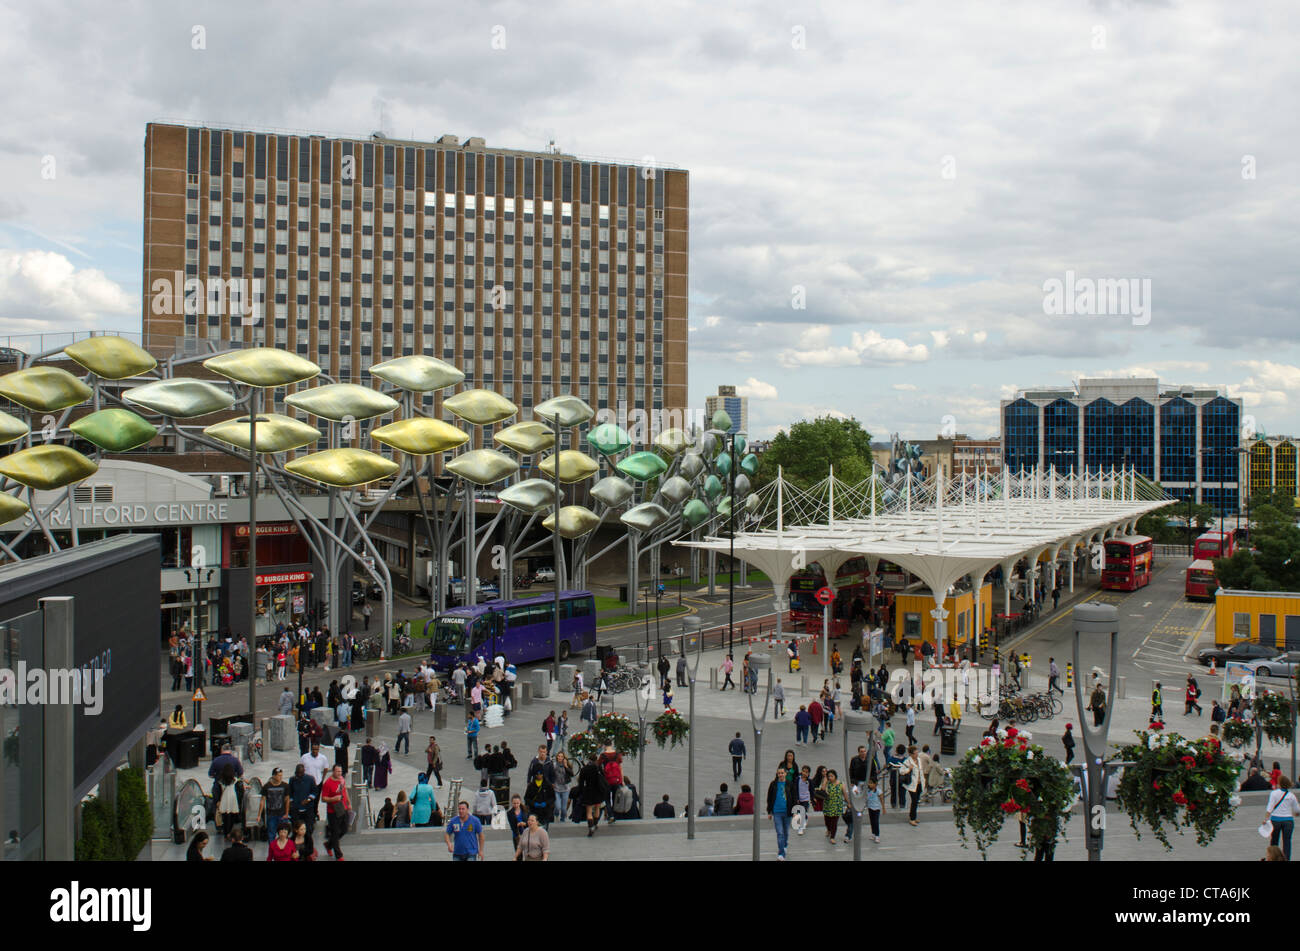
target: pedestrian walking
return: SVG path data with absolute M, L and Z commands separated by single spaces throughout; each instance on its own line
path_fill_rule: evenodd
M 772 693 L 774 704 L 774 715 L 777 717 L 782 717 L 784 713 L 785 697 L 785 692 L 780 678 L 776 678 Z
M 724 675 L 724 681 L 720 689 L 725 691 L 729 685 L 735 690 L 735 685 L 731 678 L 731 674 L 734 668 L 734 661 L 732 655 L 728 654 L 721 665 L 721 670 Z
M 733 779 L 739 780 L 743 772 L 743 761 L 747 754 L 745 745 L 740 732 L 736 732 L 735 737 L 730 741 L 728 749 L 732 759 Z
M 835 770 L 831 769 L 827 773 L 824 785 L 823 816 L 828 838 L 832 844 L 836 844 L 837 840 L 836 836 L 839 819 L 844 815 L 846 800 L 845 790 Z
M 810 734 L 812 739 L 812 743 L 815 745 L 821 737 L 822 726 L 822 722 L 824 718 L 824 712 L 822 707 L 818 700 L 814 699 L 808 706 L 807 712 L 810 720 Z
M 368 632 L 371 617 L 373 613 L 369 603 L 363 604 L 362 614 L 364 626 L 364 630 Z
M 546 743 L 546 750 L 548 754 L 551 752 L 555 738 L 557 720 L 553 709 L 542 723 L 542 730 Z
M 1090 701 L 1086 709 L 1092 712 L 1094 717 L 1094 726 L 1100 726 L 1104 720 L 1106 713 L 1106 696 L 1099 682 L 1094 687 L 1090 699 Z
M 1194 675 L 1189 673 L 1187 677 L 1187 684 L 1185 690 L 1185 716 L 1190 716 L 1192 709 L 1196 710 L 1198 715 L 1203 715 L 1203 711 L 1198 702 L 1200 694 L 1199 686 Z
M 797 834 L 803 836 L 806 830 L 806 817 L 810 815 L 812 811 L 813 786 L 810 767 L 805 764 L 800 770 L 794 783 L 796 805 L 803 807 L 805 818 L 804 826 L 797 830 Z
M 426 775 L 435 777 L 439 789 L 442 785 L 441 772 L 443 765 L 440 748 L 434 736 L 430 736 L 426 751 L 426 760 L 427 766 Z
M 796 800 L 792 782 L 787 776 L 787 770 L 782 766 L 777 769 L 774 780 L 769 784 L 766 800 L 767 814 L 771 816 L 776 834 L 779 861 L 785 861 L 791 817 Z
M 866 804 L 870 824 L 872 841 L 880 843 L 880 819 L 885 810 L 881 796 L 878 790 L 878 783 L 875 779 L 867 781 L 867 791 Z
M 909 823 L 913 826 L 918 826 L 917 813 L 917 808 L 923 784 L 923 770 L 918 758 L 917 747 L 913 746 L 908 749 L 908 757 L 901 768 L 900 782 L 907 793 L 909 798 Z
M 687 676 L 688 670 L 688 666 L 684 653 L 678 656 L 676 663 L 676 677 L 677 685 L 681 687 L 688 686 Z
M 398 731 L 394 749 L 395 752 L 400 752 L 405 744 L 405 751 L 409 756 L 410 736 L 412 725 L 412 720 L 409 711 L 404 709 L 398 717 Z
M 478 755 L 478 736 L 480 728 L 480 724 L 477 716 L 471 716 L 467 719 L 465 731 L 467 744 L 467 754 L 466 758 L 472 760 Z
M 449 852 L 452 856 L 453 861 L 475 861 L 484 859 L 485 839 L 481 822 L 469 813 L 469 803 L 463 800 L 458 803 L 456 816 L 446 823 L 444 838 Z
M 335 765 L 329 778 L 322 784 L 320 798 L 327 806 L 327 833 L 326 838 L 327 854 L 333 855 L 340 862 L 344 857 L 340 842 L 348 829 L 350 806 L 342 766 Z
M 916 744 L 914 733 L 916 719 L 914 707 L 909 704 L 904 704 L 905 714 L 905 733 L 910 744 Z
M 1059 669 L 1055 661 L 1054 657 L 1049 658 L 1049 682 L 1048 686 L 1049 694 L 1053 689 L 1062 694 L 1065 694 L 1059 684 Z
M 796 729 L 796 744 L 807 744 L 812 722 L 811 717 L 804 705 L 800 705 L 799 709 L 794 716 L 794 721 Z
M 1300 815 L 1300 804 L 1289 788 L 1289 782 L 1284 777 L 1282 786 L 1269 793 L 1266 821 L 1271 824 L 1270 839 L 1270 846 L 1280 845 L 1285 859 L 1290 862 L 1295 815 Z
M 1163 720 L 1163 712 L 1161 683 L 1156 681 L 1151 696 L 1151 719 L 1153 722 Z
M 1062 743 L 1066 751 L 1065 764 L 1069 765 L 1072 761 L 1074 757 L 1075 741 L 1072 730 L 1072 723 L 1067 723 L 1065 727 L 1065 731 L 1062 737 Z

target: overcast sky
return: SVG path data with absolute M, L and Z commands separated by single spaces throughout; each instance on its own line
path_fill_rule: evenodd
M 693 406 L 727 382 L 749 394 L 753 436 L 828 410 L 859 417 L 875 436 L 934 437 L 946 416 L 971 435 L 996 434 L 998 399 L 1014 387 L 1067 383 L 1081 375 L 1157 375 L 1167 382 L 1227 385 L 1268 433 L 1300 433 L 1300 327 L 1300 6 L 1292 2 L 936 2 L 613 4 L 608 2 L 467 4 L 19 3 L 0 2 L 0 60 L 6 64 L 6 100 L 0 135 L 0 334 L 95 327 L 139 330 L 143 127 L 157 118 L 360 136 L 384 127 L 399 137 L 483 136 L 491 146 L 540 150 L 552 139 L 569 153 L 679 165 L 691 171 L 690 387 Z M 1149 315 L 1045 315 L 1045 282 L 1078 279 L 1150 281 Z

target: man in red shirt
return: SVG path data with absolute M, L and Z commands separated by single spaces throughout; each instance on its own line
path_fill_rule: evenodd
M 809 704 L 808 711 L 811 721 L 811 732 L 813 744 L 816 744 L 821 733 L 821 727 L 824 717 L 824 710 L 819 701 L 815 699 Z
M 323 782 L 321 790 L 321 801 L 327 805 L 327 834 L 326 838 L 327 852 L 334 855 L 337 860 L 344 860 L 341 848 L 341 839 L 347 830 L 349 803 L 342 767 L 337 765 L 332 768 L 330 776 Z

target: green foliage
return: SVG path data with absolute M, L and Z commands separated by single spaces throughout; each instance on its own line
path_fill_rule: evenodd
M 75 857 L 77 861 L 123 861 L 124 854 L 116 816 L 104 799 L 91 798 L 82 805 L 82 835 L 75 845 Z
M 1255 735 L 1255 729 L 1253 725 L 1237 718 L 1230 718 L 1224 722 L 1222 732 L 1224 741 L 1234 746 L 1239 746 L 1253 739 Z
M 1128 815 L 1135 834 L 1140 838 L 1139 823 L 1146 825 L 1167 850 L 1173 849 L 1167 836 L 1170 826 L 1181 835 L 1184 828 L 1194 828 L 1198 845 L 1205 846 L 1212 841 L 1220 826 L 1235 814 L 1236 781 L 1241 766 L 1222 753 L 1217 744 L 1209 739 L 1189 740 L 1176 733 L 1145 730 L 1134 732 L 1139 741 L 1120 749 L 1119 759 L 1131 763 L 1124 770 L 1117 792 L 1117 800 Z
M 1190 507 L 1190 516 L 1193 526 L 1192 532 L 1188 532 L 1189 505 L 1185 502 L 1171 504 L 1141 517 L 1137 524 L 1137 534 L 1150 536 L 1156 543 L 1185 545 L 1197 535 L 1216 522 L 1217 513 L 1211 505 L 1193 503 Z
M 128 767 L 118 772 L 117 821 L 124 857 L 128 860 L 134 860 L 151 840 L 153 834 L 154 820 L 147 794 L 143 771 Z
M 660 749 L 670 743 L 670 748 L 685 743 L 690 728 L 688 722 L 675 709 L 669 708 L 652 722 L 653 735 Z
M 1215 559 L 1216 575 L 1224 588 L 1261 591 L 1300 591 L 1300 528 L 1295 523 L 1294 500 L 1284 495 L 1257 493 L 1250 501 L 1250 540 L 1253 551 L 1243 548 L 1228 559 Z
M 567 743 L 568 756 L 576 763 L 585 763 L 589 756 L 601 753 L 607 742 L 611 742 L 618 753 L 628 757 L 635 757 L 639 751 L 638 726 L 626 716 L 613 712 L 600 716 L 590 730 L 569 736 Z
M 1022 857 L 1040 845 L 1053 844 L 1061 836 L 1075 796 L 1071 773 L 1059 760 L 1044 753 L 1041 747 L 1030 743 L 1031 734 L 1009 726 L 970 750 L 953 771 L 953 818 L 965 848 L 969 829 L 974 836 L 977 849 L 986 860 L 987 851 L 997 839 L 1004 821 L 1024 815 L 1028 824 L 1027 841 Z
M 805 420 L 793 424 L 788 431 L 779 431 L 762 458 L 755 484 L 761 485 L 775 480 L 779 467 L 787 480 L 802 487 L 808 487 L 826 478 L 831 464 L 835 467 L 836 478 L 847 483 L 859 483 L 869 478 L 872 470 L 870 436 L 856 419 L 827 416 L 810 421 Z
M 1256 719 L 1266 736 L 1274 743 L 1286 744 L 1291 742 L 1292 734 L 1292 701 L 1277 691 L 1263 691 L 1254 699 L 1253 710 Z

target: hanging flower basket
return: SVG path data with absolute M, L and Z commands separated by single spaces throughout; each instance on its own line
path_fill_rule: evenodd
M 605 743 L 612 743 L 616 751 L 625 756 L 637 756 L 639 744 L 637 723 L 622 714 L 611 712 L 599 717 L 589 732 L 593 732 L 603 748 Z
M 603 744 L 589 732 L 580 732 L 569 736 L 566 744 L 567 754 L 572 762 L 577 765 L 585 764 L 590 756 L 599 754 L 603 748 Z
M 652 722 L 653 735 L 658 745 L 661 749 L 667 744 L 674 747 L 685 742 L 690 728 L 688 722 L 674 708 L 669 708 Z
M 953 817 L 965 848 L 968 834 L 973 834 L 976 847 L 986 860 L 989 847 L 996 841 L 1005 820 L 1024 816 L 1027 824 L 1027 841 L 1022 858 L 1032 849 L 1045 845 L 1051 846 L 1060 838 L 1075 797 L 1073 779 L 1067 767 L 1032 743 L 1032 735 L 1013 726 L 997 732 L 997 737 L 985 737 L 979 746 L 969 750 L 953 771 Z
M 1135 834 L 1140 838 L 1139 823 L 1148 827 L 1168 851 L 1172 849 L 1167 830 L 1172 826 L 1181 836 L 1183 828 L 1194 827 L 1198 844 L 1204 846 L 1212 841 L 1220 826 L 1235 813 L 1237 778 L 1241 767 L 1209 740 L 1189 740 L 1176 733 L 1151 732 L 1135 731 L 1137 741 L 1120 749 L 1120 758 L 1132 764 L 1125 768 L 1118 787 L 1117 800 L 1128 815 Z
M 1277 691 L 1263 690 L 1256 698 L 1253 703 L 1254 716 L 1271 742 L 1282 744 L 1290 744 L 1292 737 L 1292 708 L 1290 699 Z
M 1253 725 L 1242 720 L 1231 718 L 1224 722 L 1222 732 L 1224 741 L 1234 747 L 1238 747 L 1254 739 L 1255 729 Z

